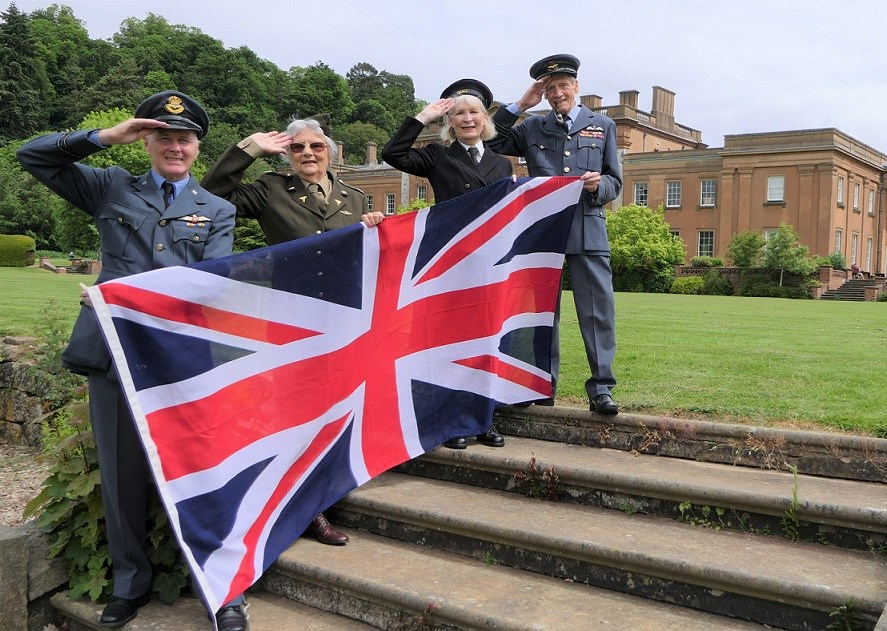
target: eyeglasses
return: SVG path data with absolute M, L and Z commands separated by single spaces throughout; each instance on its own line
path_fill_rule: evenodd
M 316 153 L 320 153 L 327 149 L 326 143 L 322 142 L 313 142 L 308 145 L 312 152 Z M 289 145 L 289 150 L 294 153 L 302 153 L 307 145 L 303 143 L 294 143 Z

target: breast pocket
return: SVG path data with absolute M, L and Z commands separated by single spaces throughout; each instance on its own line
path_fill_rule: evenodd
M 210 228 L 208 222 L 193 223 L 193 222 L 176 221 L 172 224 L 174 249 L 177 257 L 187 264 L 202 261 L 206 242 L 208 237 Z
M 136 234 L 144 225 L 148 215 L 144 210 L 134 208 L 123 203 L 111 201 L 100 214 L 98 228 L 100 233 L 102 250 L 105 254 L 130 262 L 134 260 L 131 256 L 126 256 L 128 244 L 137 240 Z
M 577 153 L 577 165 L 579 169 L 586 171 L 601 172 L 602 166 L 602 158 L 604 138 L 584 137 L 580 136 L 577 140 L 578 144 Z
M 555 147 L 554 142 L 547 142 L 543 140 L 528 145 L 526 153 L 526 158 L 530 176 L 556 175 L 555 164 Z

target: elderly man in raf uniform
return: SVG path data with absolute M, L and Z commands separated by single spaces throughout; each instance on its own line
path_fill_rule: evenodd
M 525 157 L 530 176 L 579 176 L 583 183 L 583 188 L 569 234 L 566 255 L 580 327 L 592 376 L 585 382 L 591 410 L 605 414 L 618 414 L 618 407 L 610 393 L 616 382 L 612 367 L 615 350 L 615 314 L 609 246 L 603 206 L 616 198 L 621 190 L 622 180 L 613 121 L 579 103 L 578 58 L 562 54 L 544 58 L 531 66 L 530 75 L 535 81 L 519 101 L 497 111 L 493 119 L 499 135 L 489 142 L 492 149 L 503 154 Z M 539 104 L 544 94 L 552 109 L 546 116 L 530 116 L 517 125 L 520 114 Z M 559 364 L 558 314 L 552 341 L 552 368 L 553 384 L 556 389 Z M 551 405 L 552 401 L 538 402 Z
M 100 234 L 102 267 L 97 283 L 154 269 L 187 264 L 231 254 L 235 213 L 233 205 L 203 189 L 189 172 L 199 152 L 199 142 L 210 127 L 206 111 L 190 97 L 174 90 L 152 95 L 138 106 L 133 117 L 107 129 L 73 131 L 39 137 L 24 144 L 16 155 L 24 168 L 57 194 L 92 217 Z M 145 551 L 146 510 L 151 474 L 136 427 L 85 292 L 84 303 L 61 361 L 67 368 L 89 377 L 90 417 L 97 445 L 107 534 L 114 575 L 113 595 L 101 614 L 100 623 L 108 627 L 121 627 L 134 618 L 140 608 L 150 601 L 152 590 L 152 568 Z M 143 175 L 134 175 L 119 167 L 96 169 L 77 162 L 111 145 L 128 144 L 143 140 L 152 168 Z M 218 628 L 224 631 L 245 631 L 247 624 L 240 595 L 217 613 Z

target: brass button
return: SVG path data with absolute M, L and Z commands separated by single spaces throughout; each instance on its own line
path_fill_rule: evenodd
M 572 153 L 568 150 L 564 152 L 565 157 L 566 156 L 570 156 L 571 154 Z
M 123 219 L 122 217 L 118 217 L 117 219 L 118 223 L 123 223 Z
M 199 235 L 194 235 L 192 239 L 196 242 L 200 241 L 200 239 Z
M 167 220 L 163 219 L 159 222 L 159 224 L 162 228 L 163 227 L 167 225 Z
M 156 245 L 155 249 L 159 252 L 164 250 L 164 245 L 161 243 Z
M 321 230 L 317 230 L 316 233 L 317 234 L 321 234 L 322 232 Z
M 570 168 L 569 166 L 565 166 L 563 169 L 563 170 L 565 173 L 569 173 L 571 169 Z
M 465 183 L 464 186 L 465 189 L 469 189 L 470 188 L 470 184 L 469 183 Z

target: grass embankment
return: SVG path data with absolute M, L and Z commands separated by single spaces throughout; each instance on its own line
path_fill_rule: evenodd
M 624 411 L 803 427 L 822 426 L 887 437 L 887 389 L 883 386 L 887 365 L 887 304 L 730 297 L 616 293 L 618 350 L 614 368 L 619 384 L 613 393 Z M 38 330 L 52 298 L 56 304 L 50 315 L 72 325 L 79 307 L 79 283 L 92 284 L 94 276 L 60 275 L 37 269 L 0 268 L 0 334 L 32 335 Z M 588 370 L 571 297 L 564 295 L 562 321 L 562 362 L 558 401 L 569 405 L 588 406 L 584 385 Z

